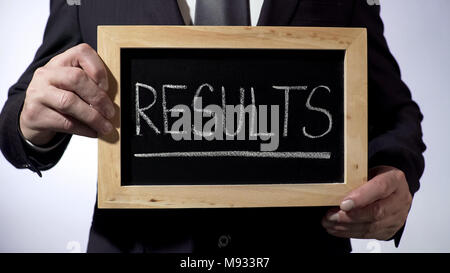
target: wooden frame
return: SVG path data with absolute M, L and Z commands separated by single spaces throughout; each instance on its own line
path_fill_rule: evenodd
M 155 186 L 121 186 L 120 153 L 120 116 L 118 113 L 113 123 L 117 129 L 116 133 L 99 139 L 98 154 L 99 158 L 98 173 L 98 208 L 193 208 L 216 207 L 266 207 L 303 206 L 325 206 L 338 205 L 351 190 L 359 186 L 367 180 L 367 40 L 366 29 L 358 28 L 265 27 L 145 26 L 144 26 L 98 26 L 98 52 L 109 70 L 110 93 L 114 103 L 120 107 L 120 48 L 248 48 L 271 49 L 341 49 L 346 51 L 344 63 L 344 118 L 344 183 L 308 184 L 223 185 Z

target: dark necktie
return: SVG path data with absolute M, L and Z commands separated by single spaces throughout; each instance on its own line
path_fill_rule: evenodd
M 249 0 L 196 0 L 195 19 L 195 25 L 246 25 L 246 26 L 250 25 L 250 17 Z

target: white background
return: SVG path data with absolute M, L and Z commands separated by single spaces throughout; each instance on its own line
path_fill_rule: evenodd
M 450 197 L 450 185 L 446 175 L 450 166 L 448 156 L 450 152 L 449 136 L 450 132 L 450 93 L 448 81 L 450 73 L 450 18 L 447 14 L 450 10 L 450 0 L 397 0 L 395 1 L 382 1 L 382 15 L 386 28 L 386 36 L 391 49 L 400 64 L 404 81 L 408 84 L 412 91 L 413 97 L 419 104 L 425 117 L 423 122 L 424 138 L 428 148 L 425 154 L 426 162 L 426 169 L 421 181 L 422 187 L 415 197 L 400 247 L 396 249 L 392 242 L 380 242 L 373 240 L 352 240 L 354 252 L 450 252 Z M 65 154 L 57 166 L 46 172 L 42 179 L 29 171 L 15 169 L 0 155 L 0 252 L 73 252 L 86 250 L 88 234 L 96 195 L 97 153 L 96 141 L 74 136 Z M 0 47 L 0 106 L 6 101 L 8 88 L 15 82 L 31 61 L 42 40 L 43 32 L 49 11 L 47 0 L 30 1 L 26 0 L 0 0 L 0 36 L 2 40 Z

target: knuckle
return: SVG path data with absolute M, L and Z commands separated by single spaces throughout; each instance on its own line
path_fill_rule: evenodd
M 97 92 L 92 98 L 92 99 L 91 103 L 96 106 L 102 106 L 107 103 L 107 97 L 105 93 L 101 92 Z
M 400 170 L 396 170 L 394 174 L 395 178 L 397 181 L 401 181 L 406 180 L 406 178 L 404 172 Z
M 67 118 L 64 118 L 63 123 L 63 129 L 67 131 L 72 131 L 74 128 L 74 123 Z
M 33 122 L 38 115 L 40 106 L 36 103 L 32 102 L 30 103 L 25 103 L 22 110 L 22 114 L 21 114 L 24 121 L 29 122 Z
M 56 67 L 61 66 L 65 63 L 66 57 L 66 53 L 60 53 L 52 58 L 46 65 L 47 66 L 52 67 Z
M 78 53 L 83 54 L 85 54 L 92 50 L 92 48 L 86 43 L 82 43 L 80 44 L 75 48 L 77 49 Z
M 384 196 L 386 196 L 388 193 L 389 188 L 387 182 L 384 180 L 379 180 L 377 181 L 380 193 Z
M 61 94 L 59 102 L 58 108 L 63 111 L 67 111 L 75 102 L 75 95 L 69 92 L 65 92 Z
M 385 215 L 385 209 L 379 204 L 381 203 L 376 203 L 373 208 L 373 219 L 374 217 L 375 221 L 379 221 L 383 219 L 384 219 Z
M 39 93 L 37 88 L 36 88 L 31 85 L 30 84 L 26 92 L 26 98 L 29 99 L 34 99 L 35 96 Z
M 59 63 L 61 59 L 61 55 L 64 53 L 57 55 L 52 58 L 49 62 L 50 63 Z
M 100 82 L 101 79 L 104 78 L 105 72 L 102 68 L 97 67 L 93 69 L 92 74 L 93 77 L 95 82 L 97 83 Z
M 76 85 L 80 83 L 85 77 L 85 75 L 83 71 L 81 69 L 77 68 L 76 68 L 68 74 L 68 79 L 71 85 Z
M 100 127 L 96 125 L 98 125 L 101 119 L 101 117 L 99 113 L 95 110 L 92 110 L 90 114 L 88 116 L 86 120 L 88 124 L 95 128 Z
M 41 78 L 46 76 L 48 69 L 44 67 L 40 67 L 36 69 L 34 73 L 34 77 Z

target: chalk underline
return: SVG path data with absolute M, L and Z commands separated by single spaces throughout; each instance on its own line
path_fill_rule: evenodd
M 174 152 L 152 153 L 138 153 L 134 154 L 134 157 L 141 158 L 158 158 L 181 157 L 250 157 L 257 158 L 255 157 L 264 158 L 292 158 L 315 159 L 331 159 L 331 152 L 269 152 L 247 151 L 208 151 L 206 152 Z

